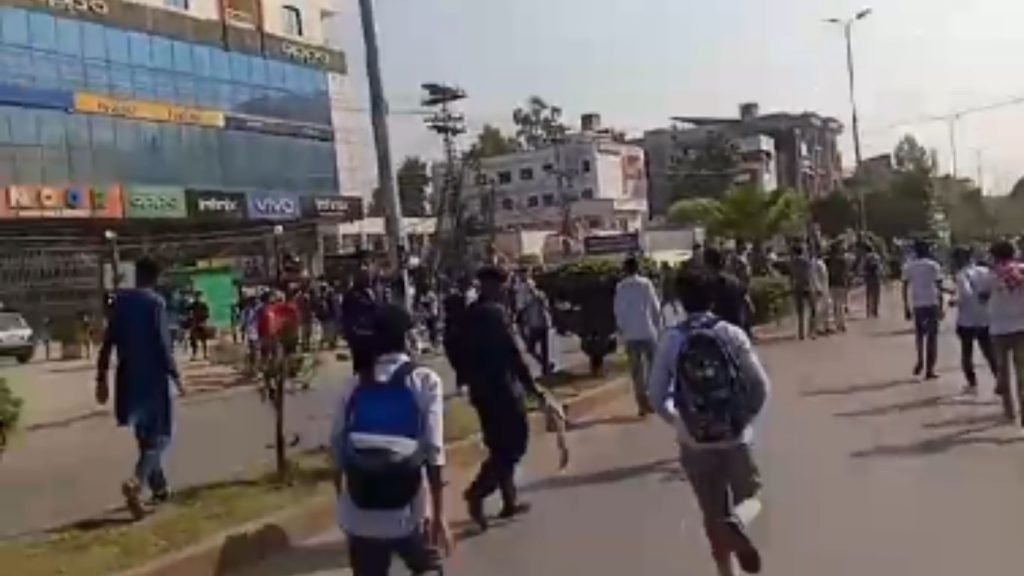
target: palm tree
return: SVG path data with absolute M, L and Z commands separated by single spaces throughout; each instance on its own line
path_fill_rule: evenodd
M 807 204 L 804 198 L 794 191 L 787 189 L 778 189 L 766 195 L 756 186 L 747 185 L 732 188 L 719 199 L 701 198 L 679 200 L 669 208 L 668 219 L 675 224 L 704 226 L 710 235 L 731 238 L 742 238 L 757 242 L 768 240 L 777 235 L 798 233 L 806 223 Z

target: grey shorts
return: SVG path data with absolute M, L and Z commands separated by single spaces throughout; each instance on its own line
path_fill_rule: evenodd
M 743 444 L 730 448 L 698 450 L 681 446 L 681 463 L 695 494 L 706 523 L 710 524 L 731 518 L 734 505 L 754 497 L 760 492 L 762 486 L 760 474 L 749 445 Z

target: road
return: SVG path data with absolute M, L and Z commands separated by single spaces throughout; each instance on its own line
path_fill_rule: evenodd
M 15 436 L 0 464 L 0 537 L 40 530 L 96 515 L 122 503 L 118 486 L 128 477 L 134 463 L 136 449 L 131 431 L 117 428 L 111 416 L 80 420 Z M 226 393 L 187 398 L 176 407 L 175 441 L 168 454 L 167 468 L 173 487 L 178 488 L 225 480 L 252 473 L 271 461 L 272 417 L 270 406 L 261 402 L 253 389 L 245 388 Z M 318 373 L 311 391 L 288 396 L 286 421 L 291 432 L 299 433 L 302 442 L 296 449 L 312 448 L 324 444 L 339 390 L 351 372 L 350 364 L 332 362 Z M 560 339 L 563 363 L 577 364 L 583 361 L 575 338 Z M 425 362 L 440 373 L 450 393 L 455 378 L 443 357 L 430 355 Z M 80 379 L 91 388 L 92 369 L 82 370 Z M 78 387 L 83 383 L 72 379 L 68 384 Z
M 949 325 L 942 336 L 939 382 L 922 382 L 910 377 L 912 342 L 902 320 L 858 321 L 848 335 L 799 343 L 793 341 L 763 347 L 763 358 L 775 384 L 770 410 L 761 426 L 757 450 L 765 480 L 765 514 L 754 524 L 753 535 L 763 548 L 767 576 L 822 575 L 830 576 L 1007 574 L 1018 570 L 1020 537 L 1024 529 L 1024 437 L 999 421 L 999 408 L 991 401 L 968 402 L 955 398 L 961 384 L 956 343 Z M 555 469 L 550 439 L 535 439 L 523 476 L 535 510 L 527 517 L 463 541 L 445 571 L 450 576 L 555 576 L 560 574 L 662 576 L 671 574 L 714 575 L 690 488 L 679 474 L 671 432 L 658 420 L 635 422 L 627 399 L 572 434 L 573 464 L 564 475 L 552 474 Z M 252 571 L 245 576 L 347 576 L 336 533 L 328 533 Z M 456 524 L 464 519 L 457 486 L 450 491 Z M 983 378 L 983 388 L 991 390 L 991 379 Z

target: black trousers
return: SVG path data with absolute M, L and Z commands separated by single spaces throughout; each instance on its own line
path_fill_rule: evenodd
M 350 564 L 353 576 L 388 576 L 393 556 L 397 555 L 414 575 L 436 572 L 442 573 L 439 553 L 429 546 L 423 533 L 417 530 L 412 535 L 398 539 L 387 539 L 367 538 L 351 535 L 347 536 Z
M 961 346 L 961 367 L 968 384 L 972 388 L 977 388 L 977 379 L 974 367 L 974 345 L 976 341 L 982 354 L 993 373 L 997 374 L 994 352 L 990 335 L 987 327 L 971 327 L 957 326 L 957 333 Z
M 525 343 L 528 353 L 540 364 L 543 374 L 548 374 L 551 370 L 551 362 L 549 356 L 549 329 L 545 327 L 543 328 L 532 328 L 525 330 Z
M 865 281 L 865 287 L 866 299 L 867 317 L 871 318 L 875 318 L 879 317 L 879 309 L 881 289 L 881 285 L 880 281 Z
M 480 403 L 474 402 L 479 417 L 484 444 L 488 451 L 488 456 L 482 464 L 475 479 L 467 490 L 467 495 L 472 498 L 484 499 L 500 489 L 504 505 L 511 506 L 515 504 L 517 495 L 514 480 L 516 467 L 526 452 L 528 443 L 528 425 L 525 407 L 519 400 L 512 403 L 500 403 L 492 402 Z
M 918 367 L 924 365 L 927 374 L 934 374 L 937 358 L 937 341 L 940 317 L 939 306 L 914 307 L 913 314 L 915 333 L 915 347 Z
M 369 369 L 373 360 L 373 347 L 372 336 L 353 336 L 348 339 L 348 343 L 352 361 L 353 374 L 359 375 L 364 369 Z

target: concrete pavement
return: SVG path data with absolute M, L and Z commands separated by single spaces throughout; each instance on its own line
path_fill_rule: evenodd
M 998 406 L 988 400 L 966 401 L 956 398 L 961 385 L 955 339 L 948 323 L 942 338 L 939 382 L 922 382 L 912 377 L 911 336 L 891 305 L 890 320 L 857 322 L 848 335 L 799 343 L 789 342 L 763 347 L 762 354 L 774 382 L 774 396 L 757 441 L 765 482 L 765 513 L 752 528 L 755 539 L 763 546 L 767 576 L 861 576 L 865 574 L 951 576 L 1012 573 L 1018 569 L 1018 549 L 1024 526 L 1024 437 L 1000 422 Z M 550 439 L 535 439 L 525 471 L 526 493 L 535 505 L 531 515 L 462 542 L 446 571 L 449 576 L 664 575 L 673 574 L 710 575 L 714 573 L 693 499 L 675 464 L 676 452 L 670 430 L 657 421 L 632 422 L 630 403 L 626 401 L 572 434 L 573 462 L 567 473 L 556 475 Z M 245 576 L 339 576 L 348 574 L 336 533 L 329 533 L 251 571 Z M 447 496 L 457 522 L 463 518 L 457 481 Z M 982 388 L 989 394 L 992 377 L 982 377 Z
M 99 417 L 73 418 L 14 436 L 0 464 L 0 537 L 40 530 L 102 513 L 122 503 L 118 486 L 129 475 L 137 454 L 131 431 L 117 428 L 110 414 Z M 261 403 L 253 387 L 242 387 L 226 393 L 189 397 L 177 402 L 175 440 L 168 454 L 167 468 L 173 487 L 178 488 L 226 480 L 253 473 L 270 462 L 273 419 L 270 405 Z M 351 372 L 350 364 L 331 361 L 317 373 L 312 390 L 288 396 L 286 421 L 289 431 L 300 434 L 301 442 L 294 450 L 317 447 L 324 444 L 339 390 Z M 94 374 L 91 363 L 69 363 L 31 364 L 17 369 L 65 369 L 58 380 L 48 381 L 36 378 L 12 379 L 16 387 L 38 387 L 27 400 L 30 407 L 33 398 L 74 409 L 80 415 L 82 399 L 91 400 Z M 428 356 L 425 362 L 440 373 L 447 386 L 454 386 L 454 377 L 443 356 Z M 576 339 L 561 339 L 564 363 L 582 363 Z

